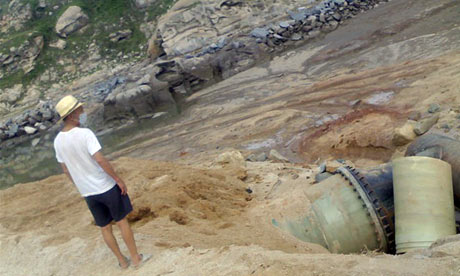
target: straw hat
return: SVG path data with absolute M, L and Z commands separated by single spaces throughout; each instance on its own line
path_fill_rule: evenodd
M 71 95 L 68 95 L 63 98 L 57 103 L 55 108 L 58 113 L 60 116 L 59 122 L 60 122 L 78 108 L 83 105 L 83 104 L 79 102 L 76 98 Z

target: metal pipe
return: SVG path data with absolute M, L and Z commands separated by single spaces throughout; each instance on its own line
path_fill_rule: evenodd
M 453 139 L 449 137 L 437 134 L 426 134 L 421 136 L 412 142 L 407 149 L 405 156 L 425 156 L 440 159 L 450 164 L 452 168 L 452 177 L 455 206 L 460 207 L 460 141 Z
M 456 232 L 451 167 L 448 163 L 438 159 L 420 156 L 415 156 L 411 157 L 400 158 L 393 161 L 393 176 L 394 198 L 396 225 L 396 253 L 404 253 L 412 249 L 427 248 L 435 241 L 440 238 L 450 235 L 454 235 Z
M 386 252 L 392 252 L 394 248 L 393 206 L 391 200 L 384 204 L 381 198 L 386 200 L 390 193 L 392 198 L 392 189 L 388 193 L 385 183 L 392 179 L 387 174 L 391 172 L 386 165 L 367 173 L 359 172 L 352 168 L 348 167 L 339 168 L 336 173 L 308 190 L 307 195 L 312 204 L 303 215 L 292 218 L 286 217 L 280 220 L 272 220 L 272 224 L 302 240 L 319 244 L 326 248 L 333 253 L 354 253 L 366 250 L 376 250 Z M 372 184 L 366 182 L 366 177 L 374 180 L 377 185 L 375 191 Z M 380 174 L 385 180 L 376 181 Z M 286 209 L 295 209 L 295 206 L 285 206 Z

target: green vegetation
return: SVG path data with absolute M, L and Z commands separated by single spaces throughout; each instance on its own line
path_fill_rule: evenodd
M 21 68 L 11 72 L 3 71 L 4 77 L 0 81 L 0 88 L 10 87 L 18 83 L 29 84 L 49 68 L 58 68 L 57 62 L 60 58 L 73 60 L 84 59 L 88 57 L 88 48 L 91 43 L 95 43 L 100 50 L 101 57 L 107 59 L 114 59 L 120 51 L 123 55 L 134 53 L 140 53 L 140 46 L 146 45 L 147 39 L 144 34 L 140 31 L 139 27 L 142 22 L 155 20 L 159 16 L 167 11 L 177 0 L 161 0 L 155 5 L 144 10 L 137 9 L 132 0 L 71 0 L 67 1 L 51 0 L 46 1 L 46 8 L 39 8 L 39 0 L 21 0 L 30 4 L 32 11 L 32 19 L 24 25 L 22 29 L 17 31 L 11 30 L 5 34 L 1 34 L 0 45 L 0 53 L 8 54 L 11 47 L 20 47 L 26 40 L 30 40 L 37 36 L 44 36 L 45 46 L 37 59 L 34 70 L 25 75 Z M 89 16 L 89 24 L 78 32 L 72 34 L 66 39 L 67 43 L 66 49 L 60 50 L 47 46 L 58 39 L 55 29 L 56 22 L 68 7 L 74 5 L 79 6 Z M 118 42 L 111 42 L 109 36 L 112 32 L 129 29 L 133 32 L 131 38 Z M 0 0 L 1 14 L 6 14 L 9 1 Z

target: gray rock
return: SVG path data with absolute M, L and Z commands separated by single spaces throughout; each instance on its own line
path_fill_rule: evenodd
M 111 34 L 109 36 L 110 41 L 115 42 L 117 42 L 128 39 L 130 38 L 133 32 L 129 29 L 124 29 L 126 30 L 121 30 Z
M 410 120 L 417 121 L 421 119 L 421 113 L 417 111 L 413 112 L 408 116 L 409 121 Z
M 56 33 L 60 36 L 65 38 L 72 33 L 77 31 L 83 27 L 87 24 L 89 19 L 87 15 L 83 12 L 81 8 L 77 6 L 70 6 L 60 17 L 57 22 L 55 27 Z
M 326 23 L 326 17 L 324 13 L 321 13 L 319 17 L 319 21 L 323 23 Z
M 54 117 L 54 115 L 52 111 L 48 109 L 41 111 L 42 117 L 43 119 L 47 121 L 53 119 Z
M 329 21 L 328 27 L 331 31 L 336 30 L 338 28 L 339 24 L 337 21 L 331 21 L 330 23 Z
M 269 33 L 269 31 L 267 29 L 263 28 L 256 28 L 252 31 L 251 31 L 250 35 L 257 38 L 266 38 L 266 37 Z
M 336 21 L 340 21 L 342 19 L 342 15 L 340 15 L 340 14 L 336 12 L 336 14 L 335 12 L 332 16 Z
M 430 105 L 428 111 L 430 113 L 435 113 L 439 111 L 440 111 L 441 108 L 439 104 L 435 103 L 434 103 Z
M 301 13 L 290 12 L 290 11 L 288 12 L 291 18 L 292 19 L 296 21 L 301 21 L 305 19 L 306 18 L 306 14 L 304 13 L 299 12 Z
M 289 162 L 289 160 L 274 149 L 271 149 L 269 153 L 269 157 L 271 160 L 283 162 Z
M 40 138 L 34 138 L 31 142 L 32 147 L 33 147 L 37 146 L 40 141 Z
M 27 126 L 25 126 L 24 129 L 25 132 L 30 135 L 36 133 L 37 131 L 37 129 L 33 127 Z
M 12 124 L 9 128 L 7 133 L 9 138 L 13 138 L 14 137 L 18 134 L 19 128 L 20 127 L 16 124 Z
M 1 130 L 0 131 L 0 141 L 6 140 L 8 137 L 8 135 L 5 131 Z
M 313 30 L 312 32 L 311 30 L 308 34 L 308 35 L 310 38 L 314 38 L 318 37 L 321 33 L 321 31 L 317 30 Z
M 275 38 L 282 41 L 287 41 L 288 39 L 280 35 L 276 34 L 275 33 L 274 38 Z
M 286 21 L 283 21 L 279 23 L 279 26 L 282 28 L 287 28 L 291 25 Z
M 255 154 L 251 154 L 246 157 L 246 161 L 255 162 L 256 162 L 256 156 Z
M 307 22 L 311 23 L 309 24 L 313 24 L 317 21 L 317 17 L 312 15 L 307 18 Z
M 291 36 L 291 40 L 296 41 L 298 41 L 302 39 L 302 36 L 299 34 L 295 33 Z
M 256 156 L 256 161 L 261 162 L 266 161 L 268 158 L 265 152 L 263 152 L 261 153 Z
M 440 127 L 443 129 L 447 130 L 447 131 L 453 128 L 452 127 L 452 126 L 446 123 L 444 125 L 443 123 Z
M 415 126 L 414 131 L 417 135 L 421 135 L 425 133 L 429 130 L 430 130 L 432 126 L 436 124 L 439 119 L 439 114 L 435 114 L 435 115 L 425 118 L 424 118 L 417 122 L 417 123 Z
M 38 5 L 37 7 L 41 9 L 45 9 L 47 6 L 46 1 L 44 0 L 40 0 L 38 1 Z
M 39 123 L 34 126 L 37 127 L 40 131 L 44 131 L 47 130 L 47 126 L 46 125 L 42 123 Z
M 66 48 L 67 43 L 66 41 L 62 39 L 58 39 L 56 42 L 49 44 L 50 47 L 55 48 L 62 50 Z

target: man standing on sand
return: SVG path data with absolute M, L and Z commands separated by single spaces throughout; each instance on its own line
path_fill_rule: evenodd
M 123 180 L 119 178 L 110 164 L 100 152 L 101 147 L 94 133 L 89 128 L 80 128 L 85 124 L 86 118 L 82 104 L 74 97 L 69 95 L 61 99 L 57 104 L 56 109 L 64 123 L 64 127 L 55 138 L 54 145 L 57 160 L 61 165 L 64 172 L 74 184 L 84 198 L 97 224 L 101 229 L 102 235 L 106 244 L 113 252 L 117 258 L 121 269 L 129 268 L 130 261 L 136 269 L 152 256 L 138 253 L 133 234 L 126 217 L 133 209 L 127 193 L 127 188 Z M 112 231 L 111 220 L 115 221 L 121 232 L 124 241 L 130 253 L 131 261 L 122 254 Z

